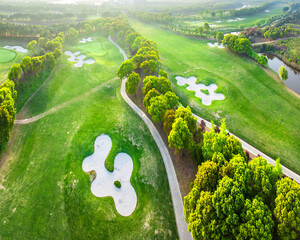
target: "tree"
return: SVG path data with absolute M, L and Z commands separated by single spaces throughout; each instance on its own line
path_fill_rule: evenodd
M 200 193 L 200 198 L 198 195 L 197 189 L 193 188 L 192 192 L 193 190 L 195 197 L 189 194 L 185 199 L 185 210 L 186 208 L 186 199 L 189 195 L 190 199 L 189 202 L 194 202 L 193 198 L 197 201 L 195 211 L 192 212 L 187 220 L 189 224 L 187 229 L 192 233 L 193 239 L 197 240 L 222 239 L 222 232 L 220 226 L 219 220 L 218 220 L 215 208 L 214 208 L 212 199 L 213 197 L 211 192 L 206 192 L 204 191 Z
M 157 78 L 157 83 L 156 87 L 158 91 L 162 94 L 164 94 L 168 92 L 173 92 L 173 90 L 171 86 L 171 82 L 166 78 L 164 77 L 161 77 Z
M 203 145 L 202 150 L 203 156 L 205 160 L 211 160 L 214 154 L 219 152 L 223 154 L 224 158 L 228 161 L 238 154 L 244 158 L 246 158 L 245 154 L 240 141 L 236 138 L 233 136 L 228 136 L 225 122 L 223 121 L 220 128 L 221 130 L 218 134 L 217 132 L 216 134 L 214 125 L 212 121 L 212 127 L 211 131 L 203 133 Z
M 162 121 L 166 111 L 169 109 L 169 106 L 167 101 L 163 94 L 159 96 L 157 96 L 150 99 L 150 104 L 148 108 L 148 111 L 150 115 L 151 115 L 154 122 L 157 122 Z
M 55 48 L 54 52 L 53 53 L 56 59 L 62 55 L 62 50 L 58 48 Z
M 21 62 L 21 67 L 24 73 L 26 74 L 30 72 L 32 68 L 32 62 L 30 57 L 27 56 L 23 58 Z
M 144 86 L 142 90 L 143 91 L 143 95 L 146 95 L 148 92 L 149 91 L 153 88 L 155 88 L 157 91 L 158 89 L 157 85 L 158 79 L 156 76 L 146 76 L 143 81 L 143 84 Z
M 151 59 L 149 62 L 150 68 L 150 73 L 153 74 L 157 72 L 158 64 L 155 60 Z
M 125 77 L 127 77 L 132 73 L 134 66 L 132 61 L 131 60 L 127 60 L 123 62 L 120 66 L 118 70 L 117 76 L 118 75 L 122 80 Z
M 68 36 L 70 36 L 70 38 L 74 39 L 78 37 L 78 32 L 79 31 L 75 30 L 75 28 L 70 28 L 68 32 Z
M 278 70 L 279 75 L 282 81 L 283 80 L 287 80 L 288 78 L 288 72 L 284 66 L 281 66 Z
M 185 120 L 188 126 L 190 132 L 193 134 L 195 133 L 197 126 L 196 127 L 197 122 L 197 118 L 193 116 L 191 110 L 189 106 L 185 107 L 187 108 L 181 107 L 180 107 L 176 110 L 175 114 L 175 118 L 183 118 L 183 120 Z
M 51 51 L 50 53 L 46 53 L 45 56 L 45 60 L 44 62 L 46 67 L 51 68 L 55 65 L 55 57 L 53 53 Z
M 135 94 L 137 90 L 138 86 L 139 83 L 141 79 L 140 80 L 139 74 L 138 74 L 134 72 L 128 77 L 128 78 L 125 84 L 126 90 L 127 92 L 131 94 Z
M 226 46 L 233 51 L 234 51 L 235 43 L 235 42 L 238 38 L 238 36 L 231 34 L 226 34 L 228 35 L 224 36 L 224 38 L 222 42 L 224 46 Z
M 143 100 L 143 104 L 148 112 L 149 112 L 148 109 L 148 108 L 150 105 L 150 101 L 152 98 L 160 95 L 158 91 L 154 88 L 152 88 L 152 89 L 148 91 Z
M 142 43 L 145 39 L 141 36 L 137 36 L 139 37 L 136 37 L 132 46 L 132 50 L 135 51 L 137 51 L 140 47 Z
M 199 35 L 203 35 L 202 34 L 204 30 L 203 27 L 198 27 L 197 29 L 196 27 L 196 31 Z
M 267 162 L 267 160 L 261 157 L 258 157 L 251 160 L 248 165 L 250 172 L 251 180 L 252 192 L 252 196 L 256 196 L 257 195 L 261 197 L 264 201 L 266 203 L 271 203 L 275 195 L 276 191 L 276 183 L 278 180 L 280 176 L 276 169 L 271 164 Z
M 222 32 L 218 32 L 216 36 L 217 41 L 220 42 L 224 39 L 224 33 Z
M 163 77 L 167 79 L 168 78 L 167 74 L 164 70 L 160 69 L 158 73 L 160 77 Z
M 262 55 L 258 58 L 257 62 L 259 63 L 259 64 L 264 66 L 268 64 L 268 60 L 266 56 Z
M 252 201 L 247 198 L 245 202 L 244 208 L 241 214 L 241 220 L 242 222 L 239 227 L 239 233 L 236 239 L 241 240 L 253 239 L 254 240 L 259 240 L 263 239 L 268 240 L 273 240 L 273 233 L 274 223 L 272 218 L 272 214 L 268 207 L 259 197 L 255 197 Z
M 144 71 L 144 72 L 146 76 L 150 75 L 151 72 L 150 65 L 149 61 L 145 60 L 140 66 Z
M 49 41 L 45 44 L 45 48 L 49 51 L 53 52 L 56 48 L 61 49 L 62 49 L 62 45 L 61 42 L 52 40 L 50 41 Z
M 39 57 L 34 57 L 30 60 L 32 60 L 32 70 L 35 74 L 36 73 L 41 70 L 42 66 L 42 62 Z
M 172 108 L 171 110 L 167 110 L 164 116 L 163 123 L 163 128 L 166 133 L 169 134 L 170 130 L 171 131 L 173 123 L 174 123 L 175 119 L 175 112 Z
M 170 109 L 174 108 L 178 105 L 179 101 L 179 97 L 174 93 L 169 91 L 165 93 L 164 96 L 167 101 L 168 105 L 169 110 Z
M 29 51 L 35 52 L 36 48 L 37 42 L 36 40 L 32 40 L 32 41 L 28 43 L 27 48 Z
M 250 55 L 250 54 L 252 50 L 252 43 L 246 38 L 239 38 L 235 40 L 234 45 L 234 49 L 233 49 L 235 52 L 245 54 Z
M 127 44 L 127 45 L 132 46 L 136 38 L 140 36 L 140 34 L 136 32 L 131 32 L 130 34 L 126 34 L 126 40 L 125 40 Z
M 21 73 L 21 65 L 18 63 L 14 63 L 11 68 L 8 74 L 8 79 L 13 80 L 15 83 L 18 79 L 19 77 L 20 79 Z
M 90 33 L 94 30 L 93 29 L 91 25 L 87 23 L 87 24 L 84 25 L 85 31 L 86 33 Z
M 58 38 L 59 36 L 62 40 L 63 42 L 65 40 L 65 36 L 64 32 L 59 32 L 57 35 Z
M 293 180 L 287 177 L 288 178 L 283 178 L 276 183 L 276 191 L 275 208 L 273 213 L 276 220 L 277 226 L 277 233 L 279 237 L 283 240 L 296 239 L 298 234 L 300 230 L 300 185 Z
M 207 32 L 209 31 L 210 27 L 208 23 L 204 23 L 204 31 Z
M 227 239 L 235 239 L 239 232 L 240 219 L 239 214 L 244 208 L 245 198 L 237 182 L 227 176 L 225 176 L 219 183 L 217 190 L 214 193 L 212 201 L 214 206 L 216 210 L 217 217 L 222 220 L 220 222 L 223 236 L 219 239 L 229 238 Z
M 189 130 L 187 123 L 183 118 L 179 117 L 175 119 L 175 121 L 172 126 L 172 129 L 168 137 L 169 146 L 171 149 L 175 148 L 175 153 L 177 153 L 182 150 L 184 149 L 191 150 L 194 144 L 193 137 L 192 133 Z
M 38 40 L 38 46 L 41 48 L 43 48 L 45 45 L 47 41 L 46 40 L 44 37 L 40 37 Z

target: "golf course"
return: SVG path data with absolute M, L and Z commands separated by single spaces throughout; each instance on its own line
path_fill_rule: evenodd
M 15 125 L 13 137 L 1 159 L 1 168 L 0 185 L 2 194 L 0 198 L 1 228 L 1 237 L 5 239 L 13 238 L 18 239 L 23 238 L 98 239 L 98 235 L 103 239 L 120 238 L 125 239 L 150 238 L 154 236 L 159 239 L 176 238 L 177 233 L 168 182 L 161 156 L 146 126 L 138 116 L 129 108 L 120 95 L 120 81 L 116 76 L 116 71 L 123 59 L 117 48 L 104 37 L 98 34 L 93 36 L 93 42 L 83 44 L 79 42 L 80 38 L 64 43 L 64 51 L 75 51 L 79 50 L 88 57 L 95 60 L 94 64 L 85 64 L 80 68 L 74 68 L 74 62 L 68 61 L 68 56 L 63 54 L 55 72 L 44 87 L 40 89 L 21 111 L 19 116 L 26 119 L 57 107 L 59 109 L 37 121 L 22 125 Z M 113 143 L 112 148 L 105 162 L 108 171 L 114 171 L 113 162 L 116 155 L 121 152 L 129 154 L 133 161 L 133 171 L 130 181 L 137 195 L 137 204 L 135 209 L 129 217 L 120 216 L 116 210 L 112 198 L 98 198 L 92 194 L 90 189 L 91 183 L 95 176 L 92 172 L 88 174 L 83 171 L 81 166 L 84 158 L 94 153 L 94 143 L 97 137 L 102 134 L 109 135 Z M 18 232 L 14 231 L 17 226 Z
M 297 44 L 300 34 L 300 2 L 280 0 L 227 1 L 221 0 L 60 0 L 10 0 L 0 0 L 0 240 L 234 240 L 298 240 L 300 235 L 300 98 L 298 91 L 300 84 L 300 58 Z
M 279 79 L 273 71 L 260 66 L 249 58 L 238 55 L 227 49 L 212 48 L 208 46 L 206 41 L 188 38 L 158 28 L 152 25 L 142 23 L 132 19 L 131 23 L 135 29 L 146 37 L 157 43 L 163 65 L 169 74 L 173 84 L 174 90 L 179 97 L 182 104 L 190 106 L 194 113 L 208 120 L 213 120 L 217 125 L 224 117 L 230 131 L 260 150 L 275 159 L 280 158 L 282 164 L 299 174 L 300 172 L 299 160 L 300 156 L 300 122 L 294 120 L 300 118 L 300 98 L 287 91 L 283 84 L 274 79 Z M 195 76 L 198 82 L 207 85 L 214 83 L 219 87 L 216 91 L 225 95 L 225 101 L 215 101 L 209 106 L 202 105 L 201 100 L 195 96 L 195 92 L 186 90 L 186 87 L 177 85 L 176 76 L 188 77 Z

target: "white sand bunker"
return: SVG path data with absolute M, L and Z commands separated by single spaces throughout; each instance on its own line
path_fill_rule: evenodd
M 82 43 L 92 42 L 92 38 L 90 37 L 86 38 L 81 38 L 83 39 L 79 41 Z
M 133 162 L 131 158 L 128 154 L 124 153 L 120 153 L 115 157 L 114 166 L 114 171 L 112 172 L 107 171 L 105 167 L 105 161 L 112 147 L 112 143 L 111 138 L 107 135 L 103 134 L 96 138 L 94 147 L 95 151 L 92 155 L 84 159 L 82 167 L 85 172 L 89 172 L 95 170 L 97 175 L 95 179 L 91 185 L 91 190 L 93 194 L 97 197 L 106 197 L 110 196 L 113 197 L 116 209 L 120 215 L 124 216 L 128 216 L 132 214 L 136 207 L 137 203 L 137 196 L 135 191 L 133 187 L 130 182 L 131 175 L 133 170 Z M 121 183 L 121 187 L 119 188 L 114 185 L 117 180 Z
M 96 62 L 95 61 L 94 59 L 89 59 L 83 60 L 87 57 L 84 55 L 79 55 L 80 53 L 80 51 L 76 51 L 75 53 L 69 52 L 71 51 L 66 51 L 65 54 L 71 57 L 67 59 L 72 62 L 78 62 L 74 64 L 74 67 L 82 67 L 84 63 L 88 64 L 92 64 Z
M 232 22 L 245 20 L 245 18 L 241 18 L 237 17 L 236 19 L 228 19 L 227 22 Z
M 190 85 L 185 89 L 196 92 L 195 93 L 195 96 L 202 99 L 202 103 L 207 106 L 211 105 L 212 101 L 215 100 L 224 100 L 225 98 L 225 96 L 224 95 L 219 93 L 215 93 L 215 90 L 218 88 L 216 84 L 212 84 L 208 86 L 207 86 L 203 84 L 196 84 L 196 82 L 197 78 L 194 76 L 188 77 L 190 78 L 185 78 L 180 76 L 176 76 L 177 84 L 181 86 L 183 86 L 186 84 Z M 201 90 L 207 90 L 208 92 L 208 94 L 203 93 Z
M 215 44 L 209 43 L 207 43 L 209 47 L 213 47 L 224 48 L 223 44 L 222 43 L 220 44 L 217 42 L 213 43 Z
M 28 52 L 28 50 L 20 46 L 12 46 L 6 45 L 8 46 L 4 46 L 4 48 L 17 51 L 17 52 L 26 53 Z
M 266 13 L 267 11 L 267 13 L 271 11 L 269 10 L 265 10 Z
M 214 22 L 218 23 L 221 23 L 223 21 L 220 20 L 218 20 Z

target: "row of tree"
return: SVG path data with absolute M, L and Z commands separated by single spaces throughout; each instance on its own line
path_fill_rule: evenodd
M 11 131 L 14 125 L 14 123 L 16 115 L 16 109 L 14 106 L 17 95 L 17 93 L 15 89 L 15 85 L 13 81 L 8 79 L 4 83 L 0 85 L 0 151 L 9 140 L 11 135 Z
M 266 57 L 264 55 L 258 56 L 258 54 L 254 51 L 252 49 L 252 43 L 246 38 L 241 35 L 242 36 L 237 36 L 233 34 L 227 34 L 222 41 L 223 45 L 227 47 L 233 51 L 242 54 L 244 54 L 254 59 L 261 65 L 267 65 L 268 61 Z
M 289 178 L 282 178 L 282 170 L 278 160 L 275 167 L 262 158 L 257 157 L 248 162 L 240 141 L 234 137 L 227 134 L 225 122 L 223 121 L 219 130 L 213 126 L 210 132 L 205 132 L 203 136 L 202 151 L 204 162 L 200 165 L 194 182 L 189 193 L 184 199 L 184 205 L 185 219 L 188 224 L 188 228 L 194 239 L 281 239 L 285 240 L 296 239 L 300 230 L 300 188 L 299 184 Z

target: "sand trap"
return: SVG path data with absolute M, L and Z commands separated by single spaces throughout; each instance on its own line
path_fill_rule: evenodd
M 271 11 L 269 10 L 265 10 L 266 13 L 267 11 L 267 13 Z
M 215 44 L 209 43 L 207 43 L 209 47 L 213 47 L 224 48 L 223 44 L 222 43 L 220 44 L 217 42 L 213 43 Z
M 241 18 L 237 17 L 236 19 L 228 19 L 227 22 L 232 22 L 245 20 L 245 18 Z
M 94 149 L 94 153 L 90 156 L 84 159 L 82 166 L 82 168 L 85 172 L 89 172 L 95 170 L 97 175 L 95 179 L 91 185 L 91 192 L 97 197 L 106 197 L 110 196 L 113 197 L 116 209 L 120 215 L 124 216 L 128 216 L 132 214 L 136 207 L 137 203 L 137 196 L 135 191 L 130 182 L 131 175 L 133 170 L 133 162 L 131 158 L 128 154 L 124 153 L 120 153 L 115 157 L 114 166 L 114 171 L 112 172 L 107 171 L 105 167 L 105 161 L 112 147 L 112 143 L 111 138 L 107 135 L 103 134 L 96 138 Z M 121 187 L 117 188 L 114 184 L 115 181 L 119 181 L 121 183 Z
M 92 38 L 90 37 L 86 38 L 81 38 L 83 39 L 79 41 L 82 43 L 92 42 Z
M 177 84 L 181 86 L 183 86 L 186 84 L 190 85 L 185 89 L 196 92 L 195 93 L 195 96 L 202 99 L 202 103 L 207 106 L 211 105 L 212 101 L 217 100 L 224 100 L 225 98 L 225 96 L 224 95 L 219 93 L 215 93 L 215 90 L 218 88 L 216 84 L 212 84 L 208 86 L 207 86 L 203 84 L 196 84 L 196 82 L 197 78 L 194 76 L 188 77 L 190 78 L 185 78 L 180 76 L 176 76 Z M 202 90 L 208 90 L 209 94 L 208 95 L 200 91 Z
M 85 64 L 91 64 L 95 63 L 95 60 L 93 59 L 89 59 L 83 60 L 87 57 L 84 55 L 80 55 L 80 51 L 76 51 L 75 53 L 69 52 L 71 51 L 66 51 L 65 54 L 71 57 L 67 59 L 72 62 L 77 62 L 74 65 L 74 67 L 82 67 L 84 63 Z
M 28 52 L 28 50 L 20 46 L 12 46 L 6 45 L 8 46 L 4 46 L 4 48 L 17 51 L 17 52 L 26 53 Z
M 218 23 L 221 23 L 223 21 L 218 20 L 214 22 Z

